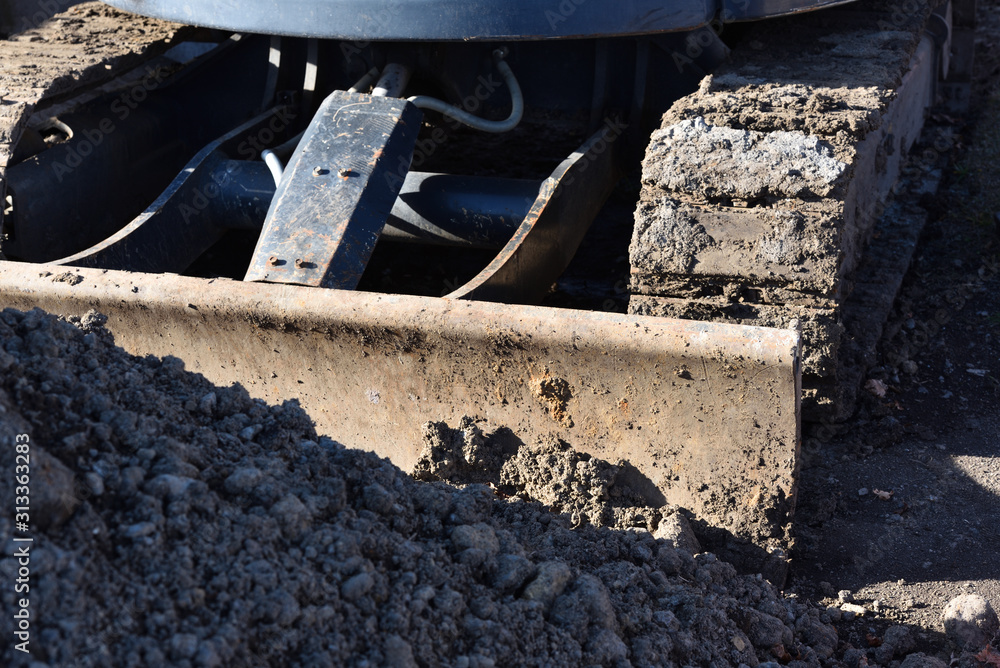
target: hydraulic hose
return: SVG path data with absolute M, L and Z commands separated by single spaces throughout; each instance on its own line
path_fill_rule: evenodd
M 512 103 L 510 115 L 506 119 L 499 121 L 492 121 L 480 118 L 465 110 L 433 97 L 427 96 L 414 96 L 407 99 L 419 108 L 433 110 L 478 130 L 494 133 L 506 132 L 516 127 L 522 118 L 524 105 L 522 92 L 515 76 L 509 66 L 504 60 L 505 53 L 504 49 L 495 49 L 493 53 L 495 64 L 509 89 Z
M 276 186 L 280 184 L 283 174 L 284 167 L 280 159 L 275 153 L 268 149 L 262 151 L 261 155 L 273 178 Z

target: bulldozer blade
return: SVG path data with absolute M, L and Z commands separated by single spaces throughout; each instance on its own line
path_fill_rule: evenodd
M 760 545 L 784 534 L 794 509 L 799 438 L 800 339 L 798 331 L 484 302 L 390 295 L 46 265 L 0 262 L 0 307 L 39 308 L 69 317 L 94 309 L 108 316 L 107 326 L 120 346 L 135 354 L 174 355 L 216 384 L 241 383 L 253 396 L 272 402 L 296 398 L 318 428 L 346 446 L 372 450 L 411 471 L 422 446 L 422 425 L 430 420 L 456 424 L 466 414 L 512 430 L 524 443 L 555 437 L 594 457 L 631 464 L 641 483 L 655 489 L 656 502 L 685 506 L 700 519 Z

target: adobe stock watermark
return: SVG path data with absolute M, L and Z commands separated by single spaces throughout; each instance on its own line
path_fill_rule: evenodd
M 120 126 L 116 123 L 125 122 L 132 113 L 136 109 L 146 100 L 150 93 L 162 84 L 166 74 L 160 68 L 147 68 L 145 77 L 133 86 L 119 94 L 109 107 L 113 116 L 105 116 L 94 126 L 80 130 L 80 139 L 68 142 L 66 146 L 67 155 L 63 160 L 55 162 L 51 167 L 53 174 L 59 183 L 76 169 Z
M 13 546 L 12 556 L 16 564 L 16 576 L 13 587 L 16 596 L 14 610 L 8 611 L 13 619 L 14 635 L 11 644 L 15 650 L 26 654 L 30 654 L 31 631 L 34 609 L 31 605 L 31 550 L 34 538 L 30 536 L 31 520 L 31 438 L 27 433 L 15 435 L 12 457 L 14 465 L 14 522 L 15 534 L 12 538 Z
M 418 169 L 444 144 L 450 139 L 450 133 L 463 124 L 457 119 L 444 115 L 443 117 L 448 129 L 438 126 L 431 130 L 429 136 L 416 142 L 412 156 L 409 161 L 403 156 L 398 157 L 396 169 L 385 173 L 386 182 L 390 187 L 397 188 L 401 187 L 407 173 L 412 169 Z M 459 106 L 462 110 L 472 114 L 478 112 L 495 91 L 503 86 L 503 82 L 497 79 L 495 71 L 487 75 L 478 77 L 472 93 L 464 98 Z
M 286 130 L 291 126 L 298 114 L 293 107 L 279 107 L 263 126 L 243 139 L 236 149 L 236 153 L 244 161 L 251 161 L 257 158 L 261 152 L 268 147 Z M 225 171 L 216 170 L 211 173 L 211 181 L 202 188 L 195 187 L 192 191 L 190 199 L 180 204 L 178 210 L 186 224 L 193 218 L 209 207 L 213 201 L 221 195 L 224 188 L 237 178 L 242 171 L 241 162 L 237 161 L 232 168 Z
M 576 12 L 579 7 L 587 3 L 590 0 L 561 0 L 556 6 L 545 10 L 544 15 L 549 24 L 551 30 L 555 33 L 560 24 L 570 19 Z

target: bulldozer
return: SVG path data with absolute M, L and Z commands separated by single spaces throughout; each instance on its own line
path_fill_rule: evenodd
M 297 0 L 290 2 L 115 0 L 53 7 L 8 5 L 0 80 L 0 201 L 4 201 L 0 247 L 0 305 L 77 316 L 96 309 L 119 344 L 135 354 L 173 355 L 215 383 L 239 383 L 269 402 L 296 398 L 323 430 L 348 446 L 373 450 L 405 469 L 413 468 L 426 421 L 457 423 L 465 416 L 508 428 L 524 442 L 553 437 L 597 458 L 628 463 L 654 503 L 681 506 L 734 540 L 779 557 L 789 545 L 804 418 L 848 414 L 859 378 L 844 370 L 852 340 L 849 302 L 863 293 L 864 280 L 897 287 L 910 256 L 894 256 L 894 278 L 860 279 L 908 150 L 918 139 L 926 110 L 943 97 L 960 104 L 969 67 L 974 5 L 928 0 L 631 0 L 461 0 Z

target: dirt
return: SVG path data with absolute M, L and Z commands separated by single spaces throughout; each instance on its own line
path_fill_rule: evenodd
M 646 531 L 596 527 L 517 495 L 507 496 L 486 485 L 418 482 L 386 461 L 315 434 L 309 418 L 293 401 L 269 407 L 238 386 L 214 387 L 175 358 L 131 357 L 112 345 L 98 315 L 90 314 L 75 326 L 37 310 L 0 312 L 0 435 L 11 458 L 18 442 L 30 465 L 27 529 L 15 526 L 12 512 L 0 517 L 4 539 L 30 537 L 0 561 L 2 577 L 25 588 L 4 587 L 2 635 L 27 644 L 4 641 L 4 665 L 60 666 L 125 665 L 491 666 L 496 665 L 754 665 L 783 656 L 817 667 L 836 651 L 836 634 L 816 607 L 782 595 L 758 575 L 742 575 L 710 553 L 696 555 Z M 597 502 L 610 490 L 616 467 L 558 449 L 533 457 L 518 452 L 505 480 L 549 501 L 570 498 L 559 482 L 604 481 L 588 498 Z M 429 444 L 476 442 L 473 424 L 458 439 L 443 426 L 428 426 Z M 14 499 L 17 481 L 9 474 L 0 481 L 3 499 Z M 548 459 L 560 457 L 576 473 L 565 480 Z M 465 465 L 480 466 L 481 450 L 472 447 L 461 457 Z M 28 610 L 23 624 L 12 615 L 14 610 Z
M 940 615 L 951 597 L 976 592 L 997 605 L 1000 594 L 996 505 L 1000 487 L 998 456 L 1000 425 L 1000 194 L 996 162 L 1000 149 L 1000 63 L 996 47 L 1000 37 L 997 2 L 980 3 L 973 109 L 961 117 L 942 112 L 932 115 L 932 129 L 919 149 L 928 158 L 939 152 L 951 159 L 941 191 L 920 201 L 932 213 L 864 385 L 862 407 L 852 421 L 842 425 L 814 424 L 807 434 L 797 528 L 798 542 L 791 589 L 820 602 L 832 602 L 844 588 L 869 612 L 865 618 L 839 624 L 842 639 L 858 644 L 870 633 L 878 636 L 887 624 L 905 624 L 917 629 L 921 644 L 940 647 L 945 632 Z M 934 142 L 933 136 L 952 138 Z

